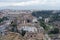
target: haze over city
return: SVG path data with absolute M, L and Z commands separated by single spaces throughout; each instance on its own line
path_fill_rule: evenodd
M 60 0 L 0 0 L 0 40 L 60 40 Z

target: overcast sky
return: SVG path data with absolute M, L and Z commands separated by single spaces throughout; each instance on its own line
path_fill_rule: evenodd
M 40 9 L 45 10 L 47 9 L 52 10 L 50 9 L 59 10 L 60 8 L 60 0 L 0 0 L 0 8 L 15 8 L 28 9 Z

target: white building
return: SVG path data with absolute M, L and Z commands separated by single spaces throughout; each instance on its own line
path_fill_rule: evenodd
M 50 19 L 51 18 L 45 18 L 44 22 L 45 20 L 45 23 L 48 23 Z
M 41 15 L 39 18 L 40 19 L 42 19 Z
M 19 30 L 24 30 L 28 32 L 37 32 L 37 28 L 36 27 L 26 26 L 21 26 L 23 27 L 19 28 Z
M 37 18 L 33 18 L 32 22 L 38 22 Z

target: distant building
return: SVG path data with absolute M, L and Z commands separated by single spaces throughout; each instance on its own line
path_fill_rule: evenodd
M 50 18 L 45 18 L 44 22 L 45 20 L 45 23 L 48 23 L 50 20 Z
M 0 35 L 5 35 L 8 30 L 7 29 L 9 26 L 10 22 L 9 21 L 2 23 L 0 26 Z
M 42 19 L 41 15 L 39 18 L 40 19 Z
M 32 22 L 38 22 L 37 18 L 33 18 Z
M 4 16 L 4 14 L 2 13 L 0 13 L 0 18 L 3 18 Z

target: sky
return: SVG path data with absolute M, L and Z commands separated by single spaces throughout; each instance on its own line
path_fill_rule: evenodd
M 8 9 L 6 8 L 17 9 L 28 9 L 26 10 L 31 9 L 44 10 L 60 10 L 60 0 L 0 0 L 0 9 L 4 9 L 4 8 Z

